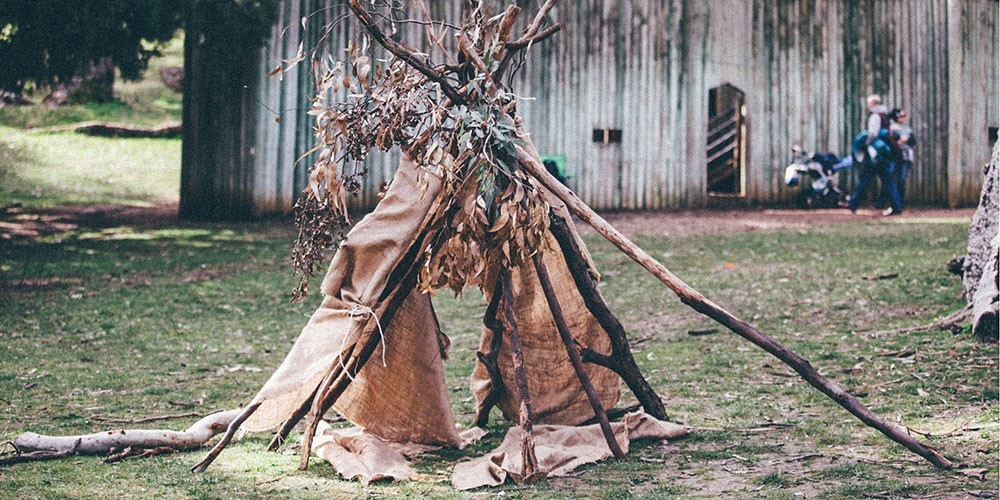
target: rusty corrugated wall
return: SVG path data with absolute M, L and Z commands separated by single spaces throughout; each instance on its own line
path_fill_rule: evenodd
M 744 91 L 748 128 L 745 203 L 777 204 L 789 202 L 795 193 L 781 182 L 792 144 L 846 155 L 850 138 L 863 126 L 865 95 L 880 92 L 888 105 L 906 108 L 919 141 L 918 158 L 908 182 L 908 202 L 951 206 L 975 204 L 981 184 L 981 168 L 989 153 L 987 129 L 998 124 L 997 43 L 998 3 L 994 0 L 751 0 L 583 0 L 561 2 L 551 15 L 565 30 L 530 51 L 528 63 L 515 77 L 514 91 L 527 98 L 519 107 L 541 153 L 563 155 L 573 176 L 568 183 L 588 204 L 599 209 L 655 209 L 705 206 L 714 200 L 706 192 L 705 147 L 709 89 L 728 83 Z M 304 183 L 308 161 L 294 162 L 311 146 L 311 121 L 305 113 L 312 90 L 304 64 L 281 80 L 262 77 L 281 60 L 293 57 L 301 40 L 308 47 L 316 44 L 323 25 L 337 20 L 347 11 L 341 0 L 286 0 L 264 59 L 257 109 L 263 114 L 255 148 L 255 198 L 260 212 L 287 210 Z M 377 185 L 391 178 L 397 158 L 384 154 L 368 161 L 369 182 L 357 204 L 371 206 Z M 323 42 L 336 51 L 354 37 L 340 22 Z M 447 19 L 456 17 L 461 1 L 427 2 Z M 621 143 L 594 142 L 594 130 L 621 130 Z M 304 36 L 298 21 L 309 15 Z M 841 183 L 851 184 L 851 173 Z

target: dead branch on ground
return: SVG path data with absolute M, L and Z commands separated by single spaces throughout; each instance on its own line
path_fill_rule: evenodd
M 188 413 L 156 416 L 146 417 L 134 419 L 106 417 L 95 415 L 90 416 L 89 419 L 94 421 L 110 423 L 135 424 L 166 420 L 182 418 L 197 417 L 201 417 L 205 415 L 197 412 L 190 412 Z
M 15 454 L 0 460 L 1 465 L 59 458 L 75 455 L 121 454 L 121 450 L 133 450 L 129 453 L 140 455 L 150 450 L 165 448 L 176 451 L 198 448 L 215 435 L 223 431 L 243 410 L 238 409 L 218 412 L 205 416 L 183 431 L 137 429 L 133 430 L 120 429 L 84 435 L 62 436 L 50 436 L 29 432 L 22 433 L 11 443 L 15 449 Z M 154 451 L 150 454 L 164 453 Z
M 953 331 L 962 323 L 970 319 L 972 314 L 972 308 L 970 304 L 962 309 L 956 311 L 949 314 L 944 317 L 927 324 L 900 328 L 892 330 L 878 331 L 871 334 L 876 337 L 887 335 L 893 335 L 936 330 L 949 330 Z

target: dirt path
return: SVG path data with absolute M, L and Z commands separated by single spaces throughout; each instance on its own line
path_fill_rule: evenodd
M 748 209 L 620 212 L 611 212 L 602 214 L 611 224 L 627 235 L 642 234 L 669 236 L 755 231 L 788 228 L 804 228 L 814 225 L 837 223 L 863 223 L 893 221 L 913 221 L 939 219 L 971 219 L 974 209 L 915 208 L 897 217 L 885 218 L 875 209 L 863 209 L 854 214 L 842 209 L 801 210 L 793 209 Z M 29 211 L 17 206 L 0 209 L 0 239 L 29 238 L 83 229 L 92 229 L 127 225 L 145 227 L 175 224 L 178 220 L 176 202 L 146 207 L 111 205 L 67 205 L 40 212 Z M 590 232 L 585 224 L 577 224 L 581 231 Z
M 671 236 L 755 231 L 781 229 L 806 228 L 810 226 L 837 223 L 869 223 L 893 221 L 915 222 L 920 220 L 961 219 L 971 220 L 974 209 L 917 208 L 911 209 L 899 216 L 885 217 L 875 209 L 862 209 L 853 214 L 845 209 L 800 210 L 796 209 L 747 209 L 667 211 L 617 212 L 602 214 L 608 222 L 627 235 L 640 234 Z M 582 225 L 578 224 L 581 231 L 591 231 Z
M 39 212 L 31 211 L 18 206 L 12 206 L 0 209 L 0 240 L 16 238 L 31 238 L 85 229 L 95 229 L 122 226 L 161 226 L 176 223 L 178 208 L 176 202 L 145 207 L 118 205 L 66 205 Z

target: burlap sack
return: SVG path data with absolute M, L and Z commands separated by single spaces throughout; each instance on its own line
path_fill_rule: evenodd
M 416 472 L 408 463 L 404 456 L 377 438 L 356 427 L 348 429 L 333 429 L 324 422 L 320 422 L 313 444 L 312 450 L 316 455 L 330 463 L 341 476 L 348 480 L 356 479 L 366 484 L 390 478 L 393 482 L 409 479 Z
M 532 432 L 539 472 L 549 476 L 564 476 L 579 466 L 610 458 L 612 454 L 598 424 L 580 427 L 553 425 L 535 426 Z M 521 427 L 511 427 L 499 447 L 483 456 L 458 464 L 454 469 L 451 480 L 454 487 L 460 490 L 503 484 L 508 477 L 518 478 L 522 467 L 520 448 Z M 610 423 L 616 441 L 626 454 L 632 441 L 645 438 L 672 439 L 686 435 L 689 431 L 683 426 L 658 420 L 640 411 L 626 415 L 622 422 Z
M 529 264 L 512 271 L 515 302 L 515 317 L 521 335 L 534 423 L 577 425 L 595 416 L 584 392 L 559 335 L 533 266 Z M 546 234 L 548 248 L 543 254 L 543 260 L 571 333 L 580 344 L 602 354 L 611 353 L 610 339 L 586 307 L 570 273 L 558 244 L 550 232 Z M 510 350 L 509 337 L 504 336 L 498 362 L 502 376 L 508 391 L 497 405 L 507 419 L 517 421 L 519 401 L 515 392 L 514 373 Z M 620 398 L 620 378 L 611 370 L 588 363 L 585 368 L 605 409 L 613 408 Z M 576 231 L 571 214 L 565 204 L 549 191 L 542 188 L 542 194 L 554 213 L 564 219 L 588 266 L 593 269 L 593 263 L 584 243 Z M 484 366 L 478 362 L 471 378 L 472 389 L 480 408 L 492 384 Z M 484 327 L 479 351 L 488 352 L 492 338 L 492 332 Z M 522 148 L 528 156 L 538 157 L 537 149 L 528 140 Z M 493 291 L 493 286 L 486 286 L 487 291 Z
M 515 318 L 521 337 L 534 423 L 543 423 L 575 425 L 594 417 L 594 412 L 571 363 L 566 349 L 555 326 L 553 318 L 533 267 L 529 265 L 514 269 L 512 273 L 515 302 Z M 544 253 L 543 259 L 570 331 L 581 345 L 601 353 L 611 352 L 610 339 L 587 309 L 574 283 L 563 256 L 550 233 L 548 239 L 551 250 Z M 507 389 L 497 405 L 508 420 L 518 421 L 519 403 L 515 381 L 509 335 L 503 335 L 498 365 Z M 614 372 L 598 365 L 587 364 L 585 368 L 604 408 L 613 408 L 620 396 L 619 378 Z M 473 392 L 480 407 L 492 384 L 485 366 L 478 362 L 470 380 Z M 492 331 L 484 327 L 479 351 L 487 352 L 493 337 Z
M 342 363 L 341 352 L 356 343 L 362 328 L 374 328 L 381 342 L 373 355 L 334 406 L 347 419 L 383 439 L 459 446 L 461 442 L 456 432 L 443 374 L 442 353 L 447 347 L 447 338 L 440 332 L 428 297 L 414 289 L 407 298 L 391 325 L 380 325 L 372 312 L 391 272 L 399 262 L 421 229 L 441 187 L 438 179 L 424 172 L 425 189 L 421 189 L 417 167 L 404 159 L 382 202 L 353 228 L 333 259 L 322 286 L 325 299 L 314 314 L 284 361 L 253 400 L 262 405 L 242 427 L 249 431 L 273 430 L 310 398 L 325 375 L 337 363 Z
M 372 330 L 381 343 L 334 407 L 351 422 L 388 441 L 461 446 L 462 442 L 456 431 L 444 379 L 442 361 L 448 340 L 439 330 L 429 298 L 413 289 L 390 325 L 379 324 L 373 312 L 389 276 L 436 211 L 441 182 L 427 172 L 423 175 L 426 185 L 422 187 L 416 166 L 404 159 L 383 201 L 353 228 L 335 256 L 321 287 L 325 297 L 284 361 L 253 400 L 262 405 L 242 427 L 248 431 L 273 430 L 310 399 L 325 375 L 341 360 L 341 353 L 355 344 L 363 329 Z M 521 335 L 536 423 L 578 424 L 594 415 L 567 356 L 532 266 L 513 270 L 516 318 Z M 603 354 L 610 351 L 610 341 L 585 307 L 554 239 L 548 234 L 550 250 L 543 255 L 571 331 L 581 344 Z M 613 372 L 593 364 L 586 367 L 604 407 L 613 407 L 620 395 L 619 379 Z M 515 388 L 508 336 L 504 336 L 499 363 L 506 387 Z M 482 366 L 477 366 L 472 378 L 473 391 L 480 402 L 489 389 L 490 380 Z M 508 418 L 517 419 L 518 396 L 508 391 L 498 405 Z M 492 333 L 485 329 L 481 344 L 488 347 Z M 554 203 L 554 208 L 568 218 L 564 207 Z

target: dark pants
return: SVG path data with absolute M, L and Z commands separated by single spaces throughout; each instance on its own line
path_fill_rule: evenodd
M 887 201 L 895 213 L 903 211 L 903 204 L 905 197 L 905 181 L 912 162 L 905 162 L 901 160 L 893 160 L 888 166 L 882 185 L 879 200 L 879 202 L 883 207 Z
M 899 161 L 894 163 L 891 167 L 890 175 L 895 183 L 898 200 L 898 211 L 902 211 L 905 198 L 905 193 L 906 179 L 909 171 L 912 165 L 912 161 Z M 894 210 L 897 210 L 896 206 L 894 204 Z
M 853 211 L 857 210 L 862 200 L 869 190 L 876 176 L 880 178 L 883 186 L 890 188 L 890 200 L 892 196 L 891 193 L 896 191 L 895 185 L 889 172 L 889 167 L 888 162 L 874 162 L 866 159 L 861 168 L 859 174 L 859 178 L 849 202 L 848 208 Z M 893 202 L 893 209 L 896 210 L 896 206 Z

